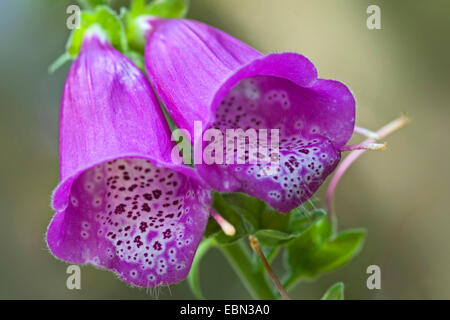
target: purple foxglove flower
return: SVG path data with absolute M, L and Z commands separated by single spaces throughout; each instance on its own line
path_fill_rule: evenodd
M 210 195 L 191 168 L 173 165 L 169 156 L 173 147 L 166 122 L 153 93 L 142 72 L 128 59 L 97 35 L 91 34 L 84 39 L 80 54 L 72 66 L 67 78 L 62 99 L 60 122 L 60 150 L 61 182 L 53 194 L 53 207 L 57 212 L 50 223 L 47 234 L 48 247 L 56 257 L 71 263 L 88 264 L 114 271 L 126 282 L 143 287 L 149 287 L 177 282 L 186 277 L 206 225 L 210 203 Z
M 340 161 L 340 152 L 353 133 L 355 117 L 355 101 L 347 87 L 340 82 L 317 78 L 317 72 L 313 64 L 303 56 L 295 53 L 285 53 L 264 55 L 236 39 L 210 26 L 194 21 L 175 19 L 159 20 L 148 20 L 150 27 L 147 34 L 146 55 L 146 69 L 151 82 L 160 98 L 177 125 L 189 131 L 191 137 L 195 137 L 194 121 L 201 121 L 204 130 L 212 128 L 224 131 L 228 129 L 279 129 L 279 154 L 274 152 L 268 156 L 279 159 L 279 166 L 275 167 L 261 163 L 197 165 L 200 174 L 217 190 L 231 192 L 244 192 L 262 199 L 278 210 L 286 212 L 308 200 Z M 224 143 L 223 152 L 229 151 Z M 194 138 L 194 150 L 198 141 Z M 250 157 L 246 152 L 245 159 Z

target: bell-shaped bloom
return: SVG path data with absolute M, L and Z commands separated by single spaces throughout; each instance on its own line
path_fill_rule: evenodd
M 61 181 L 53 195 L 53 207 L 57 211 L 48 228 L 47 241 L 50 250 L 56 257 L 71 263 L 88 264 L 111 270 L 128 283 L 143 287 L 150 287 L 177 282 L 185 278 L 206 225 L 210 203 L 210 194 L 190 167 L 174 165 L 169 158 L 174 144 L 170 141 L 170 133 L 163 114 L 149 85 L 141 71 L 127 58 L 117 51 L 101 37 L 94 33 L 85 36 L 79 56 L 73 64 L 67 78 L 62 99 L 60 119 L 60 153 Z
M 317 72 L 313 64 L 304 56 L 294 53 L 277 53 L 265 55 L 221 31 L 199 22 L 179 19 L 150 19 L 145 55 L 146 69 L 151 83 L 176 124 L 190 133 L 195 148 L 201 144 L 204 152 L 209 145 L 199 140 L 212 140 L 195 134 L 195 120 L 201 123 L 203 131 L 210 129 L 219 129 L 225 137 L 228 129 L 242 129 L 246 134 L 248 129 L 263 130 L 277 129 L 277 141 L 271 136 L 266 140 L 258 138 L 257 145 L 270 150 L 266 155 L 272 163 L 251 163 L 247 161 L 243 164 L 229 163 L 197 164 L 199 172 L 217 191 L 244 192 L 262 199 L 278 210 L 286 212 L 308 200 L 340 161 L 340 148 L 345 145 L 353 133 L 355 117 L 355 101 L 347 87 L 340 82 L 317 78 Z M 222 143 L 224 158 L 237 149 L 232 144 Z M 240 157 L 248 160 L 252 153 L 247 151 Z M 242 132 L 237 135 L 247 139 Z

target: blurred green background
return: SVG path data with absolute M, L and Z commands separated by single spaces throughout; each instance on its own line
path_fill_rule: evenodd
M 298 299 L 317 299 L 333 282 L 342 281 L 346 284 L 346 297 L 352 299 L 450 299 L 450 184 L 449 166 L 450 74 L 450 0 L 423 1 L 417 0 L 376 1 L 356 0 L 192 0 L 189 17 L 203 21 L 226 31 L 264 52 L 296 51 L 309 57 L 316 65 L 320 77 L 339 79 L 351 88 L 357 100 L 357 123 L 361 126 L 376 129 L 404 112 L 413 120 L 411 125 L 387 139 L 389 146 L 388 151 L 366 153 L 349 171 L 338 188 L 336 203 L 340 228 L 363 227 L 368 228 L 368 238 L 362 253 L 348 265 L 313 282 L 302 283 L 292 291 L 292 297 Z M 0 5 L 0 143 L 1 147 L 0 160 L 0 298 L 72 299 L 89 298 L 111 299 L 193 298 L 186 284 L 182 283 L 154 291 L 131 288 L 110 273 L 89 267 L 82 267 L 82 289 L 70 291 L 66 287 L 66 264 L 55 259 L 46 248 L 44 234 L 53 213 L 49 205 L 51 192 L 58 182 L 58 121 L 59 103 L 68 65 L 49 76 L 46 68 L 63 50 L 69 31 L 66 27 L 66 7 L 75 1 L 55 0 L 1 0 Z M 219 251 L 212 250 L 202 262 L 202 286 L 208 299 L 250 298 Z M 382 274 L 382 289 L 369 291 L 366 286 L 366 267 L 372 264 L 380 265 Z M 381 6 L 382 30 L 368 30 L 366 26 L 366 9 L 371 3 Z

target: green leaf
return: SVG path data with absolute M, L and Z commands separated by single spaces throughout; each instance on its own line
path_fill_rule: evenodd
M 290 287 L 302 278 L 314 278 L 326 272 L 332 271 L 345 264 L 359 252 L 362 247 L 366 232 L 360 229 L 349 230 L 339 233 L 335 236 L 331 236 L 331 222 L 327 217 L 322 219 L 293 241 L 286 246 L 286 251 L 285 260 L 289 273 L 284 282 L 284 287 Z
M 256 236 L 262 245 L 272 247 L 281 245 L 293 240 L 312 225 L 319 219 L 325 215 L 324 210 L 316 210 L 308 211 L 300 207 L 293 210 L 286 214 L 278 212 L 261 200 L 242 193 L 214 193 L 213 198 L 213 208 L 235 227 L 236 231 L 235 236 L 231 237 L 224 234 L 214 220 L 210 219 L 206 229 L 205 236 L 209 237 L 213 235 L 219 244 L 225 244 L 232 243 L 251 234 Z
M 66 47 L 68 52 L 71 57 L 76 57 L 80 50 L 83 38 L 87 30 L 94 27 L 99 28 L 103 34 L 110 42 L 114 47 L 123 52 L 127 52 L 127 42 L 123 24 L 115 12 L 107 6 L 97 6 L 94 11 L 83 11 L 81 15 L 81 23 L 80 28 L 73 30 Z
M 321 299 L 322 300 L 344 300 L 344 284 L 341 282 L 339 282 L 335 284 L 328 289 Z
M 203 257 L 206 253 L 210 249 L 214 246 L 215 242 L 213 238 L 208 238 L 210 239 L 205 239 L 201 241 L 198 248 L 196 253 L 189 273 L 187 278 L 189 286 L 190 286 L 191 290 L 198 300 L 205 300 L 200 287 L 200 273 L 199 271 L 200 267 L 200 263 Z

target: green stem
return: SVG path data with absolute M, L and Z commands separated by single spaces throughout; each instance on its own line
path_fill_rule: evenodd
M 215 238 L 211 237 L 201 241 L 194 258 L 191 268 L 190 272 L 187 277 L 188 283 L 191 289 L 191 290 L 198 300 L 206 300 L 202 293 L 200 286 L 200 274 L 199 270 L 200 266 L 200 262 L 207 251 L 215 245 Z
M 264 275 L 264 271 L 254 268 L 248 249 L 240 241 L 233 244 L 221 247 L 222 250 L 237 274 L 253 298 L 260 300 L 272 300 L 277 298 L 269 285 Z

